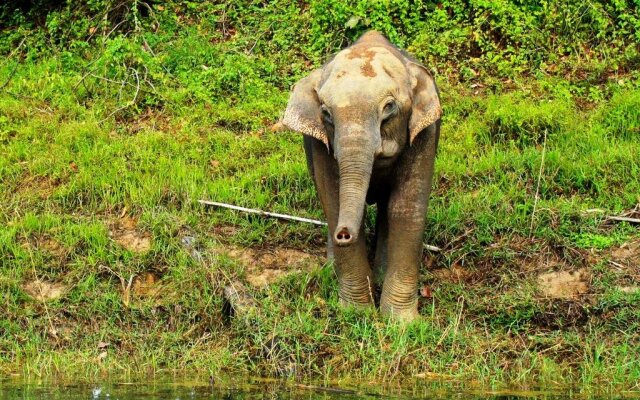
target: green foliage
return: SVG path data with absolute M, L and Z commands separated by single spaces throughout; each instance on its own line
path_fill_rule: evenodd
M 619 238 L 601 235 L 602 234 L 586 233 L 581 233 L 573 236 L 574 243 L 577 247 L 584 248 L 604 249 L 610 247 L 615 244 L 622 242 Z
M 185 26 L 197 25 L 201 32 L 210 32 L 214 46 L 242 48 L 259 57 L 268 57 L 273 54 L 287 55 L 274 62 L 280 67 L 296 73 L 305 67 L 305 57 L 317 63 L 367 30 L 376 29 L 384 33 L 395 43 L 409 50 L 429 65 L 443 72 L 460 74 L 459 79 L 468 80 L 480 73 L 501 76 L 513 76 L 523 73 L 565 74 L 565 70 L 575 70 L 575 61 L 581 61 L 581 69 L 598 69 L 602 63 L 611 71 L 629 71 L 634 69 L 640 57 L 636 43 L 640 40 L 640 21 L 637 4 L 623 1 L 582 2 L 574 0 L 552 1 L 475 1 L 449 0 L 442 2 L 394 0 L 344 2 L 335 0 L 298 3 L 282 0 L 273 2 L 245 1 L 219 4 L 176 0 L 162 4 L 152 4 L 137 0 L 122 1 L 98 0 L 83 2 L 41 0 L 23 8 L 5 5 L 0 8 L 0 17 L 8 34 L 0 42 L 0 51 L 6 54 L 25 33 L 29 38 L 29 57 L 40 57 L 53 51 L 67 50 L 80 54 L 87 51 L 87 42 L 103 42 L 116 35 L 134 37 L 148 31 L 164 41 L 182 34 Z M 42 9 L 49 10 L 43 22 Z

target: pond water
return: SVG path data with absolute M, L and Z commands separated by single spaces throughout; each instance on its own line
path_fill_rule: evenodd
M 536 398 L 543 399 L 568 399 L 572 397 L 570 393 L 538 391 L 485 391 L 457 389 L 452 384 L 419 384 L 382 386 L 361 384 L 356 388 L 350 388 L 320 385 L 301 384 L 289 381 L 265 380 L 252 380 L 247 379 L 222 383 L 212 382 L 166 382 L 140 383 L 130 382 L 82 384 L 58 383 L 24 383 L 16 381 L 4 381 L 0 380 L 0 399 L 5 400 L 67 399 L 116 400 L 150 399 L 165 400 L 214 399 L 374 399 L 380 398 L 399 399 L 508 399 Z

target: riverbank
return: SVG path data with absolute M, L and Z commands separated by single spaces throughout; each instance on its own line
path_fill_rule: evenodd
M 588 388 L 637 390 L 640 379 L 640 235 L 637 224 L 611 220 L 609 216 L 640 218 L 640 77 L 634 69 L 593 69 L 586 61 L 566 74 L 550 72 L 522 73 L 514 69 L 506 75 L 440 65 L 438 77 L 445 113 L 424 243 L 442 248 L 440 252 L 425 250 L 421 276 L 421 321 L 405 328 L 386 321 L 376 313 L 340 309 L 337 301 L 335 275 L 324 259 L 325 230 L 311 225 L 283 222 L 200 206 L 199 198 L 317 219 L 323 218 L 305 163 L 299 135 L 271 130 L 286 104 L 289 86 L 317 62 L 280 42 L 294 34 L 285 29 L 267 38 L 249 34 L 240 22 L 220 26 L 221 13 L 211 11 L 209 23 L 188 13 L 173 13 L 186 27 L 179 31 L 156 9 L 162 28 L 152 36 L 143 31 L 34 57 L 28 41 L 15 40 L 14 50 L 0 68 L 0 294 L 0 372 L 28 377 L 67 376 L 194 374 L 204 376 L 242 373 L 299 378 L 390 381 L 404 379 L 463 380 L 487 387 L 555 385 Z M 224 299 L 224 287 L 242 281 L 259 306 L 250 315 L 230 318 Z M 273 62 L 268 54 L 278 45 L 292 50 Z

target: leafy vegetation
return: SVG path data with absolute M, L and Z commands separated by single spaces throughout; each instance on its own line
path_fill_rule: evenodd
M 640 185 L 640 98 L 638 5 L 623 1 L 420 1 L 337 2 L 242 1 L 229 3 L 182 1 L 150 3 L 137 0 L 70 2 L 43 0 L 1 5 L 0 126 L 0 370 L 28 376 L 163 373 L 220 374 L 244 372 L 326 379 L 393 379 L 400 376 L 467 379 L 485 385 L 580 385 L 585 388 L 636 388 L 640 377 L 640 289 L 640 236 L 636 225 L 606 221 L 608 215 L 638 216 Z M 224 309 L 223 288 L 231 282 L 250 280 L 267 255 L 277 255 L 270 268 L 287 270 L 288 258 L 278 258 L 278 249 L 295 249 L 297 256 L 322 254 L 326 230 L 300 224 L 289 224 L 200 206 L 200 198 L 321 219 L 322 215 L 306 166 L 299 135 L 269 131 L 285 107 L 290 85 L 367 29 L 378 29 L 434 70 L 446 110 L 425 242 L 443 248 L 441 253 L 425 252 L 422 280 L 427 286 L 421 306 L 422 321 L 407 327 L 394 325 L 373 312 L 345 311 L 338 306 L 332 269 L 316 256 L 306 272 L 290 273 L 253 293 L 260 306 L 249 318 L 229 318 Z

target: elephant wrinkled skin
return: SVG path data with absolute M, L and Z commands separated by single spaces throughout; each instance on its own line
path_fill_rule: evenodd
M 286 127 L 304 134 L 304 144 L 309 170 L 315 183 L 329 227 L 329 248 L 333 250 L 341 300 L 345 304 L 360 306 L 373 304 L 373 282 L 382 283 L 380 306 L 382 312 L 399 320 L 410 321 L 417 316 L 417 284 L 425 220 L 439 135 L 441 111 L 438 92 L 433 78 L 425 68 L 393 45 L 378 32 L 371 31 L 365 34 L 351 46 L 339 52 L 321 68 L 302 79 L 294 86 L 282 122 Z M 365 244 L 363 215 L 366 203 L 377 205 L 374 271 L 370 267 Z

